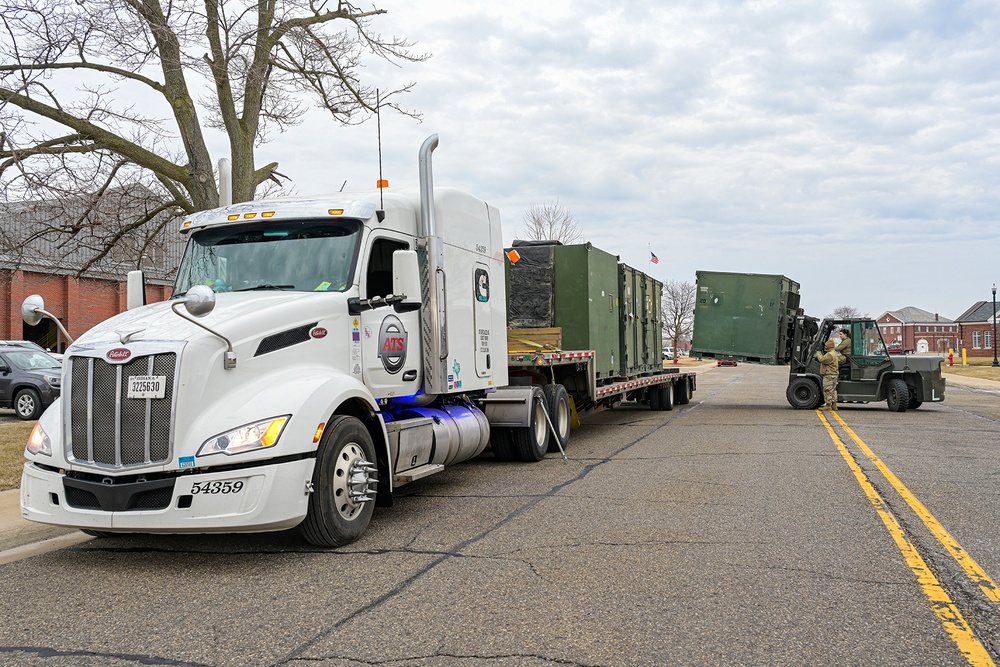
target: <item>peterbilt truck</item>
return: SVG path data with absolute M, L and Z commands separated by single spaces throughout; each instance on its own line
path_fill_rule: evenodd
M 420 147 L 418 188 L 239 203 L 193 214 L 180 226 L 189 239 L 170 300 L 144 306 L 142 275 L 129 275 L 128 310 L 85 332 L 65 351 L 61 399 L 42 415 L 28 441 L 21 485 L 22 516 L 33 521 L 80 528 L 87 534 L 264 532 L 298 527 L 307 542 L 333 548 L 356 540 L 367 527 L 375 505 L 391 505 L 395 489 L 491 450 L 498 459 L 532 462 L 565 448 L 577 412 L 635 400 L 661 410 L 689 401 L 696 385 L 693 375 L 650 370 L 627 376 L 598 373 L 593 350 L 566 350 L 523 333 L 514 349 L 508 350 L 505 254 L 498 208 L 459 190 L 433 187 L 431 155 L 438 142 L 435 134 Z M 50 315 L 39 297 L 31 296 L 21 308 L 27 322 Z
M 898 412 L 919 408 L 924 402 L 943 402 L 946 381 L 941 374 L 942 357 L 937 355 L 893 355 L 886 347 L 876 321 L 870 318 L 828 318 L 823 320 L 805 315 L 800 307 L 799 284 L 785 276 L 777 275 L 697 271 L 695 318 L 691 354 L 706 358 L 790 366 L 785 398 L 795 409 L 814 409 L 824 403 L 819 363 L 816 355 L 830 338 L 839 340 L 841 329 L 850 331 L 851 345 L 840 360 L 837 387 L 838 402 L 853 403 L 885 402 L 891 411 Z

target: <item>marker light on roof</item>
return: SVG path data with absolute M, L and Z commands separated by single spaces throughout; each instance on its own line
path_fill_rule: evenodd
M 181 227 L 182 229 L 186 229 L 191 227 L 193 223 L 192 221 L 188 220 L 183 223 Z
M 227 220 L 232 221 L 238 220 L 241 217 L 237 214 L 232 214 L 227 217 Z
M 252 219 L 256 217 L 257 213 L 253 212 L 251 213 L 245 213 L 243 217 L 245 218 L 243 219 Z
M 274 216 L 276 212 L 272 211 L 266 211 L 268 212 L 264 212 L 261 214 L 263 218 L 270 218 Z
M 328 212 L 331 215 L 341 215 L 345 212 L 344 211 L 343 209 L 329 209 Z

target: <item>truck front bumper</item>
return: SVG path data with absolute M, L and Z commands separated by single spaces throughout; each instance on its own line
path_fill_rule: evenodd
M 106 486 L 92 482 L 82 482 L 26 462 L 23 469 L 21 483 L 21 514 L 24 519 L 42 523 L 105 531 L 156 533 L 215 533 L 260 532 L 282 530 L 299 525 L 308 510 L 309 490 L 315 459 L 300 460 L 239 470 L 187 474 L 156 482 Z

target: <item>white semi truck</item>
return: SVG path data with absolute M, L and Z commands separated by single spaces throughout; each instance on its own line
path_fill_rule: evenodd
M 296 527 L 313 544 L 335 548 L 361 536 L 376 505 L 390 505 L 396 488 L 480 455 L 489 445 L 500 459 L 536 461 L 568 443 L 574 404 L 597 410 L 625 400 L 643 401 L 658 410 L 689 401 L 696 384 L 692 374 L 664 371 L 614 379 L 597 377 L 589 350 L 567 351 L 541 345 L 532 353 L 508 354 L 504 250 L 498 209 L 461 191 L 432 186 L 431 154 L 438 142 L 435 134 L 420 148 L 420 189 L 246 202 L 194 214 L 181 225 L 189 240 L 170 301 L 143 306 L 142 276 L 129 276 L 129 309 L 82 334 L 65 352 L 61 399 L 42 415 L 28 441 L 21 485 L 22 517 L 34 521 L 80 528 L 89 534 L 262 532 Z M 50 315 L 39 297 L 31 296 L 21 308 L 27 322 Z

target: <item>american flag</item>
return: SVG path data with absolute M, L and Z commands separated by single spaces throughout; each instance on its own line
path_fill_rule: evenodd
M 653 264 L 658 264 L 659 261 L 657 256 L 651 251 L 650 252 L 651 256 L 650 261 Z

